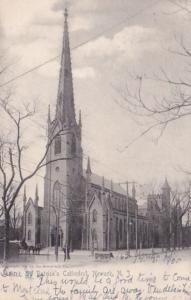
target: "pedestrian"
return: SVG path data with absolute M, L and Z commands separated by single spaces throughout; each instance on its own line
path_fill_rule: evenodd
M 67 259 L 70 259 L 70 248 L 67 244 L 67 249 L 66 247 L 67 251 Z
M 66 247 L 63 247 L 64 257 L 64 262 L 66 259 Z

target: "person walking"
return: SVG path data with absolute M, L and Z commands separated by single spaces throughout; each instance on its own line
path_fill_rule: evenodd
M 66 247 L 63 247 L 64 257 L 64 262 L 66 259 Z
M 67 259 L 70 259 L 70 249 L 69 245 L 67 245 L 66 250 L 67 254 L 66 252 Z
M 64 253 L 64 262 L 66 259 L 70 259 L 70 248 L 67 243 L 63 249 Z

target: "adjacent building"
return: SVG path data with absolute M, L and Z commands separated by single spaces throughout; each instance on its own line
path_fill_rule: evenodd
M 42 216 L 43 208 L 39 206 L 39 205 L 38 187 L 36 186 L 35 198 L 34 200 L 30 197 L 27 201 L 26 190 L 24 191 L 23 204 L 23 232 L 22 239 L 26 242 L 28 246 L 36 246 L 36 245 L 41 243 L 41 235 L 40 237 L 41 230 Z

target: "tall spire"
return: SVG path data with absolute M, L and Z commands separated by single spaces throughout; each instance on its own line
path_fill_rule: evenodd
M 26 192 L 26 186 L 24 186 L 24 190 L 23 199 L 23 204 L 25 207 L 27 199 Z
M 48 107 L 48 123 L 52 122 L 51 121 L 50 108 L 50 104 Z
M 71 64 L 70 47 L 69 43 L 68 22 L 68 14 L 67 9 L 65 9 L 64 16 L 64 28 L 63 43 L 62 50 L 61 65 L 60 69 L 59 82 L 57 100 L 56 115 L 56 119 L 62 124 L 66 124 L 68 125 L 73 123 L 76 122 L 75 117 L 74 99 L 73 92 L 73 86 L 72 69 Z
M 38 206 L 39 197 L 38 192 L 38 186 L 36 183 L 35 197 L 35 204 Z
M 87 165 L 86 174 L 92 175 L 90 174 L 92 174 L 91 169 L 90 162 L 90 158 L 88 157 Z
M 82 127 L 82 123 L 81 114 L 81 109 L 79 112 L 79 126 Z

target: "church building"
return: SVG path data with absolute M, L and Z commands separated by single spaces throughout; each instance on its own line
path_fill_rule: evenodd
M 48 134 L 47 146 L 46 169 L 44 181 L 44 206 L 42 210 L 38 206 L 37 199 L 35 203 L 31 199 L 26 206 L 25 211 L 29 210 L 25 219 L 30 219 L 29 214 L 33 215 L 36 211 L 36 215 L 40 220 L 37 226 L 40 226 L 40 243 L 45 247 L 51 247 L 55 246 L 57 238 L 59 246 L 63 247 L 69 244 L 71 249 L 82 249 L 107 250 L 126 249 L 127 245 L 127 235 L 129 240 L 129 244 L 131 248 L 139 244 L 145 247 L 149 247 L 151 243 L 150 233 L 152 228 L 151 219 L 139 213 L 136 197 L 135 185 L 132 186 L 132 191 L 131 196 L 122 186 L 93 173 L 91 167 L 90 158 L 88 158 L 87 165 L 84 171 L 83 166 L 82 131 L 82 121 L 80 111 L 78 119 L 76 116 L 74 97 L 68 26 L 68 13 L 65 9 L 64 22 L 64 28 L 62 52 L 55 115 L 52 120 L 49 106 L 47 122 Z M 30 222 L 25 222 L 25 234 L 28 235 L 28 241 L 36 239 L 30 233 Z

